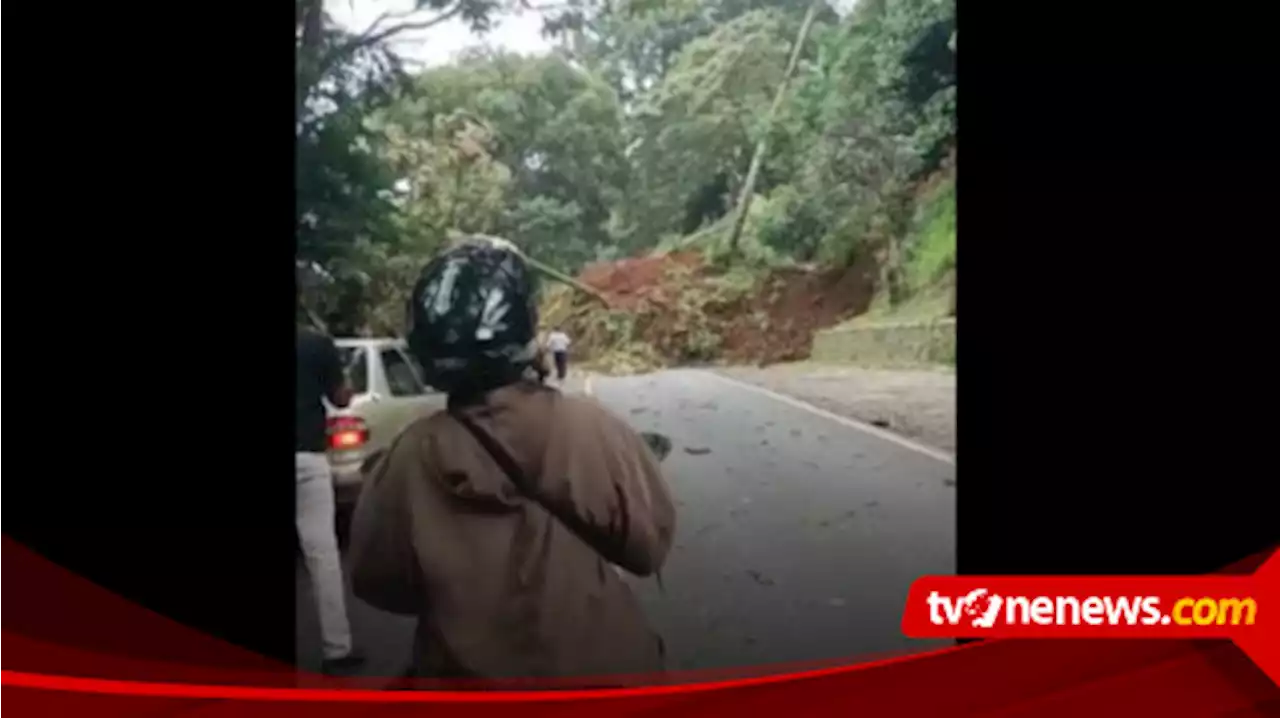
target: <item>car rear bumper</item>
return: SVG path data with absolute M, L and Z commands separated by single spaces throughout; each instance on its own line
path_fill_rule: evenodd
M 355 504 L 361 488 L 363 478 L 361 473 L 359 464 L 333 465 L 333 477 L 335 496 L 335 502 L 341 507 L 349 507 Z

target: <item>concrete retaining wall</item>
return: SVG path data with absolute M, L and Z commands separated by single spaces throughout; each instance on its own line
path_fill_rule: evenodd
M 954 317 L 927 321 L 869 323 L 864 325 L 846 326 L 818 332 L 815 336 L 811 358 L 816 361 L 835 362 L 851 362 L 866 365 L 954 364 L 956 337 Z

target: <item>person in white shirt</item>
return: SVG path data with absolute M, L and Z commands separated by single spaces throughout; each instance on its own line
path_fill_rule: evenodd
M 568 352 L 571 342 L 568 336 L 557 325 L 547 337 L 546 345 L 548 350 L 552 352 L 558 381 L 562 383 L 565 379 L 567 372 L 567 360 Z

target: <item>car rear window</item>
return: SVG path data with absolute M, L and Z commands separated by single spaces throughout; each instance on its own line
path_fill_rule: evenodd
M 412 364 L 407 356 L 397 349 L 384 349 L 381 353 L 383 364 L 391 394 L 396 397 L 415 396 L 425 394 L 426 390 L 420 379 L 419 370 Z
M 338 351 L 353 392 L 357 394 L 367 393 L 368 387 L 367 352 L 363 347 L 339 347 Z

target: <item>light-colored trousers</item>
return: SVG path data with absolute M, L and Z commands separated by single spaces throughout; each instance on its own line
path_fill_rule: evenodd
M 352 651 L 351 633 L 345 606 L 345 595 L 343 574 L 335 527 L 334 489 L 332 471 L 326 455 L 322 453 L 296 452 L 296 527 L 317 606 L 325 659 L 334 659 L 344 657 Z

